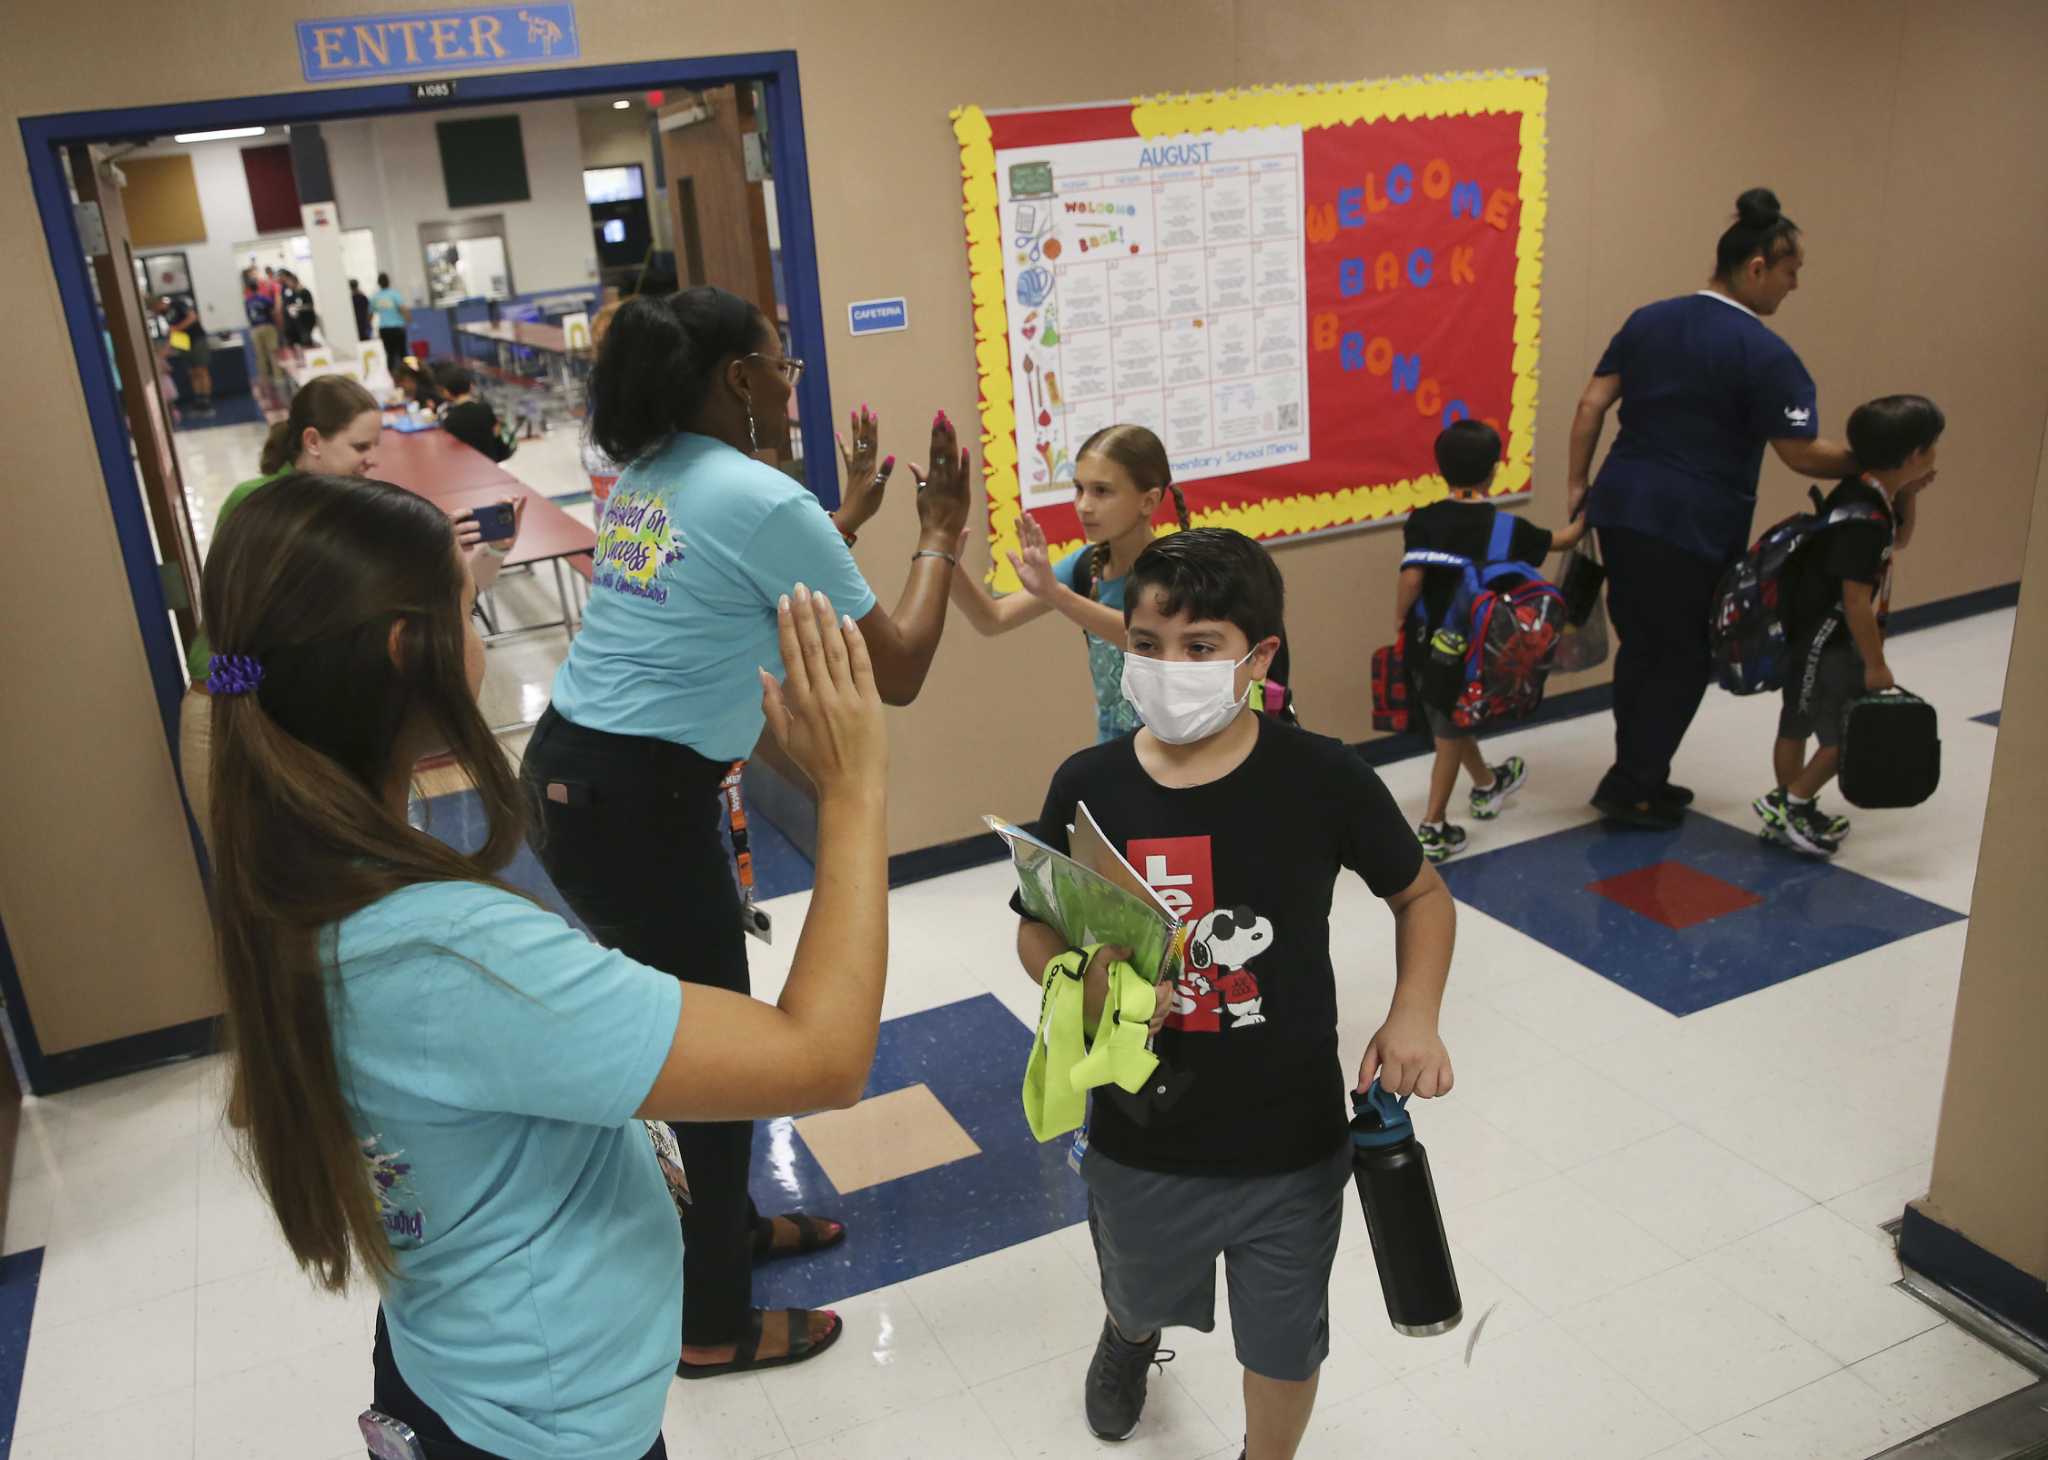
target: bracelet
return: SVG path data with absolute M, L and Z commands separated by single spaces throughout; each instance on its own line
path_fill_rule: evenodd
M 849 549 L 857 544 L 857 531 L 850 531 L 841 524 L 835 513 L 831 519 L 835 528 L 839 533 Z
M 959 567 L 959 560 L 957 556 L 951 553 L 939 550 L 921 549 L 913 553 L 912 560 L 914 564 L 918 559 L 930 558 L 941 559 L 955 567 Z

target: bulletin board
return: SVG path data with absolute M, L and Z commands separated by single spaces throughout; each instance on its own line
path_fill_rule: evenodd
M 953 113 L 962 171 L 993 569 L 998 591 L 1018 587 L 1006 557 L 1028 510 L 1059 553 L 1083 540 L 1072 506 L 1073 453 L 1097 426 L 1135 420 L 1160 434 L 1198 525 L 1228 526 L 1268 541 L 1392 521 L 1445 493 L 1430 448 L 1441 427 L 1461 417 L 1493 422 L 1505 443 L 1495 494 L 1526 494 L 1530 484 L 1537 378 L 1547 79 L 1542 73 L 1495 73 L 1242 90 L 1043 110 Z

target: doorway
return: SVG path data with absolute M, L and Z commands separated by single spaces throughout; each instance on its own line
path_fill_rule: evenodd
M 251 126 L 304 125 L 419 113 L 423 108 L 411 80 L 213 101 L 37 116 L 21 120 L 28 168 L 91 429 L 159 714 L 156 728 L 176 760 L 178 712 L 187 683 L 173 613 L 188 615 L 198 592 L 193 557 L 165 549 L 166 541 L 191 532 L 181 512 L 173 524 L 137 487 L 137 442 L 129 415 L 138 388 L 153 395 L 157 382 L 128 370 L 117 382 L 115 355 L 101 318 L 98 262 L 111 259 L 130 274 L 125 236 L 108 227 L 107 210 L 74 189 L 67 162 L 90 147 L 143 137 Z M 810 363 L 798 387 L 799 412 L 822 421 L 829 413 L 830 390 L 796 55 L 788 51 L 461 77 L 460 108 L 626 92 L 699 91 L 728 85 L 757 92 L 772 122 L 774 206 L 781 221 L 781 260 L 792 351 Z M 0 958 L 0 992 L 32 1088 L 54 1089 L 212 1046 L 211 1021 L 47 1057 L 36 1036 L 34 1016 L 11 966 Z M 829 510 L 839 504 L 836 463 L 827 451 L 802 461 L 802 477 Z M 477 260 L 510 282 L 518 261 L 503 256 Z M 415 247 L 458 241 L 462 255 L 490 252 L 481 240 L 420 240 Z M 170 504 L 183 501 L 174 480 L 163 495 Z M 205 863 L 195 827 L 191 837 L 195 857 Z

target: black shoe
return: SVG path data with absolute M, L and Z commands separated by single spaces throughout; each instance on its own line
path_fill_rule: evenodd
M 1691 788 L 1667 782 L 1657 792 L 1653 798 L 1655 802 L 1668 804 L 1680 808 L 1688 807 L 1694 802 L 1695 794 Z
M 1086 1413 L 1091 1432 L 1099 1439 L 1110 1441 L 1127 1440 L 1137 1427 L 1145 1404 L 1150 1369 L 1173 1359 L 1173 1351 L 1161 1351 L 1157 1332 L 1141 1344 L 1123 1339 L 1112 1321 L 1106 1318 L 1087 1376 L 1085 1388 Z
M 1813 802 L 1797 803 L 1788 797 L 1784 803 L 1784 819 L 1782 829 L 1786 841 L 1797 850 L 1815 858 L 1831 858 L 1839 850 L 1840 838 L 1832 835 L 1829 820 Z
M 1682 822 L 1684 813 L 1681 808 L 1670 803 L 1653 800 L 1645 805 L 1640 805 L 1609 795 L 1604 789 L 1593 797 L 1591 803 L 1606 820 L 1644 829 L 1668 830 L 1677 828 Z

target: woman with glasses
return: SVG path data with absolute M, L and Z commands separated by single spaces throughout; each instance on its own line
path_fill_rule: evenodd
M 932 424 L 930 476 L 915 467 L 920 537 L 895 609 L 882 607 L 852 558 L 851 541 L 881 495 L 871 480 L 855 481 L 837 517 L 768 460 L 790 444 L 790 400 L 803 363 L 784 355 L 775 326 L 751 303 L 719 288 L 699 287 L 661 298 L 635 297 L 620 306 L 600 344 L 589 393 L 592 442 L 622 468 L 599 525 L 590 604 L 523 762 L 543 814 L 538 854 L 562 895 L 600 942 L 689 983 L 749 992 L 742 906 L 721 832 L 722 787 L 763 734 L 759 668 L 782 677 L 776 604 L 799 584 L 827 595 L 860 629 L 883 701 L 905 706 L 917 696 L 938 645 L 969 505 L 966 457 L 943 413 Z M 694 1199 L 686 1217 L 681 1375 L 689 1378 L 797 1363 L 830 1347 L 842 1329 L 832 1313 L 751 1307 L 752 1263 L 831 1245 L 845 1236 L 840 1224 L 801 1214 L 763 1218 L 749 1200 L 750 1122 L 676 1126 Z M 873 441 L 856 439 L 855 464 L 872 463 Z M 854 429 L 872 434 L 875 421 L 863 411 Z

